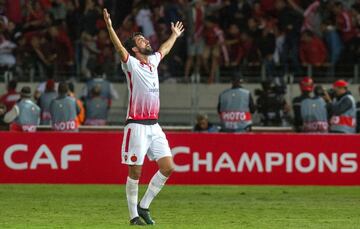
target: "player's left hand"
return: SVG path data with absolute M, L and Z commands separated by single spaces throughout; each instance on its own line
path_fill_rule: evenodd
M 178 37 L 183 33 L 184 29 L 182 22 L 177 21 L 175 24 L 172 21 L 171 23 L 171 27 L 172 33 L 176 35 Z

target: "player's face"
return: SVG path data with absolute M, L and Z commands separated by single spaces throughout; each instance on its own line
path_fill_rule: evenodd
M 135 40 L 136 45 L 140 53 L 144 55 L 149 55 L 153 53 L 153 50 L 151 46 L 149 41 L 142 36 L 140 35 L 134 38 Z

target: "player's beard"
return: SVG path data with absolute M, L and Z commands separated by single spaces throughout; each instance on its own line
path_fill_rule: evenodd
M 143 55 L 148 55 L 146 56 L 153 54 L 154 52 L 151 46 L 149 45 L 147 46 L 145 47 L 147 48 L 139 48 L 138 46 L 139 52 Z

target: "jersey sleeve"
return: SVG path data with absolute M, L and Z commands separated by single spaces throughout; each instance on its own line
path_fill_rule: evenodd
M 163 57 L 163 55 L 158 51 L 153 54 L 155 55 L 152 55 L 153 59 L 153 65 L 154 63 L 156 67 L 158 66 L 161 61 Z
M 125 71 L 123 72 L 132 72 L 134 64 L 136 60 L 136 58 L 132 57 L 129 53 L 128 56 L 125 62 L 123 61 L 121 61 L 121 65 L 123 70 Z

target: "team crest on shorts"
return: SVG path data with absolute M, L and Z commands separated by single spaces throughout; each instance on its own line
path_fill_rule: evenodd
M 136 162 L 137 160 L 137 156 L 134 154 L 135 155 L 131 156 L 130 160 L 133 162 Z

